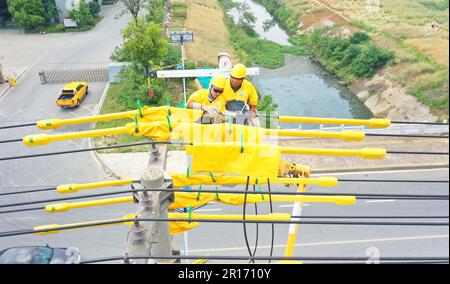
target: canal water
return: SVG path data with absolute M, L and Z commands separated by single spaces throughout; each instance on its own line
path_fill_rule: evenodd
M 349 89 L 339 84 L 337 79 L 328 75 L 321 67 L 314 63 L 307 57 L 302 57 L 290 55 L 286 55 L 285 66 L 277 69 L 261 69 L 261 74 L 252 80 L 263 95 L 267 94 L 271 94 L 274 100 L 279 106 L 279 115 L 286 115 L 328 117 L 351 118 L 356 118 L 365 119 L 373 116 L 370 112 Z M 234 2 L 246 2 L 256 18 L 256 22 L 253 27 L 260 37 L 265 39 L 270 40 L 282 45 L 288 45 L 289 35 L 275 22 L 268 31 L 264 29 L 264 23 L 268 21 L 273 21 L 273 17 L 267 11 L 264 7 L 250 0 L 234 0 Z M 238 20 L 238 12 L 235 7 L 229 11 L 229 15 L 236 21 Z

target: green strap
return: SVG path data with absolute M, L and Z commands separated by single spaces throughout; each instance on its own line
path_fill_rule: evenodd
M 189 205 L 188 210 L 188 221 L 189 225 L 191 223 L 192 213 L 193 210 L 192 205 Z
M 167 116 L 167 120 L 170 132 L 172 132 L 172 127 L 169 113 Z
M 213 182 L 216 183 L 216 181 L 212 172 L 209 172 L 209 174 Z
M 198 192 L 197 197 L 197 201 L 201 200 L 200 199 L 201 192 Z M 202 186 L 200 185 L 198 190 L 202 190 Z
M 190 166 L 188 166 L 187 169 L 187 175 L 186 173 L 187 178 L 190 178 Z
M 170 109 L 171 103 L 169 98 L 166 98 L 166 104 L 168 107 L 168 116 L 172 115 L 171 114 L 171 110 Z
M 138 119 L 138 115 L 136 113 L 135 115 L 135 133 L 139 133 Z
M 139 98 L 137 101 L 137 105 L 140 117 L 142 118 L 144 117 L 143 114 L 141 104 Z
M 216 191 L 218 191 L 218 187 L 217 186 L 215 187 L 216 193 L 216 200 L 219 201 L 220 201 L 219 193 Z
M 261 193 L 262 189 L 261 186 L 259 186 L 257 187 L 258 191 L 260 191 Z M 261 194 L 262 200 L 265 200 L 264 194 Z

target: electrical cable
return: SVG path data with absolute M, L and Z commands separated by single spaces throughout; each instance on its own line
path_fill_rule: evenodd
M 439 139 L 449 139 L 449 136 L 430 135 L 429 136 L 425 135 L 412 135 L 394 134 L 372 134 L 366 133 L 365 135 L 368 137 L 390 137 L 409 138 L 420 138 Z
M 26 124 L 14 125 L 4 126 L 0 126 L 0 130 L 5 129 L 17 128 L 26 127 L 35 126 L 38 124 L 36 123 L 28 123 Z
M 248 175 L 247 177 L 246 186 L 245 191 L 243 209 L 243 221 L 246 221 L 246 212 L 247 198 L 247 194 L 250 181 L 250 177 Z M 246 226 L 247 222 L 243 222 L 243 227 L 244 237 L 248 252 L 250 257 L 252 257 L 252 254 L 248 239 L 247 231 Z M 250 264 L 252 261 L 253 260 L 250 260 Z M 254 260 L 253 263 L 255 263 Z
M 253 258 L 255 256 L 258 248 L 259 238 L 259 224 L 255 224 L 256 226 L 256 234 L 254 250 L 252 254 Z M 254 205 L 255 211 L 255 215 L 258 215 L 258 205 L 256 202 Z M 256 192 L 256 185 L 253 185 L 253 191 Z
M 98 151 L 103 150 L 123 148 L 129 147 L 133 147 L 147 145 L 154 145 L 158 144 L 163 145 L 182 145 L 180 146 L 192 145 L 191 143 L 175 142 L 161 142 L 154 141 L 150 142 L 144 142 L 129 144 L 110 146 L 99 147 L 74 150 L 66 151 L 55 152 L 39 154 L 28 155 L 20 156 L 16 156 L 0 158 L 0 161 L 14 160 L 30 158 L 42 157 L 60 155 L 70 154 L 77 153 L 93 151 Z
M 11 140 L 8 140 L 0 141 L 0 145 L 1 144 L 11 143 L 22 142 L 22 139 L 15 139 Z
M 108 257 L 85 260 L 81 261 L 81 264 L 87 264 L 112 261 L 142 260 L 149 259 L 155 259 L 168 260 L 172 259 L 189 260 L 207 259 L 210 260 L 227 260 L 231 261 L 242 260 L 259 260 L 264 261 L 264 260 L 287 261 L 307 261 L 330 262 L 351 262 L 366 263 L 370 260 L 366 257 L 304 257 L 300 256 L 294 257 L 269 257 L 265 256 L 255 257 L 233 256 L 228 256 L 192 255 L 190 256 L 128 256 Z M 381 263 L 416 263 L 430 262 L 428 263 L 449 263 L 449 257 L 382 257 L 378 259 Z
M 348 193 L 344 194 L 328 193 L 312 193 L 304 192 L 306 193 L 294 192 L 279 192 L 275 193 L 279 195 L 312 196 L 356 196 L 356 198 L 364 200 L 369 199 L 395 199 L 418 200 L 449 200 L 449 195 L 412 195 L 376 194 L 354 194 Z M 0 204 L 0 208 L 21 206 L 44 203 L 64 201 L 99 197 L 126 194 L 148 191 L 146 192 L 156 192 L 167 191 L 167 189 L 139 189 L 137 190 L 127 190 L 80 196 L 50 199 L 37 201 L 30 201 L 11 204 Z M 270 192 L 264 191 L 255 193 L 244 191 L 228 191 L 206 190 L 189 190 L 190 193 L 209 193 L 250 194 L 267 194 Z M 182 192 L 186 193 L 186 190 L 179 190 L 169 189 L 173 192 Z M 247 199 L 245 195 L 244 199 L 245 205 L 247 200 Z
M 127 219 L 120 219 L 105 221 L 97 221 L 71 225 L 64 225 L 57 227 L 42 229 L 28 229 L 17 231 L 12 231 L 0 232 L 0 237 L 7 237 L 21 235 L 44 233 L 48 233 L 58 231 L 63 231 L 67 230 L 118 224 L 136 222 L 183 222 L 210 223 L 233 224 L 253 224 L 257 223 L 262 224 L 279 224 L 288 225 L 292 224 L 313 225 L 330 225 L 353 226 L 427 226 L 432 227 L 449 226 L 449 222 L 368 222 L 359 221 L 355 222 L 339 221 L 291 221 L 293 220 L 285 221 L 263 220 L 240 220 L 218 219 L 211 220 L 209 219 L 175 218 L 131 218 Z
M 271 224 L 271 240 L 270 257 L 274 256 L 273 255 L 274 249 L 275 229 L 275 225 L 273 224 Z M 270 213 L 272 214 L 274 213 L 273 206 L 271 190 L 270 179 L 268 178 L 267 180 L 269 196 L 270 202 L 269 201 L 270 209 Z M 269 265 L 271 262 L 271 260 L 269 260 Z
M 449 153 L 450 152 L 415 152 L 397 151 L 387 151 L 388 154 L 401 155 L 447 155 L 448 157 Z
M 446 124 L 448 127 L 449 123 L 445 123 L 431 122 L 420 122 L 402 121 L 391 121 L 392 124 L 404 124 L 421 125 L 441 125 L 445 126 Z

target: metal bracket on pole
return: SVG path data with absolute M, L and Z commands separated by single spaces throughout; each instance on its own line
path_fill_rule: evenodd
M 171 239 L 168 222 L 135 222 L 132 228 L 131 234 L 128 243 L 128 256 L 149 256 L 153 255 L 172 256 L 172 250 Z M 157 192 L 153 192 L 149 193 L 144 191 L 138 195 L 139 203 L 139 210 L 137 214 L 137 218 L 149 219 L 152 218 L 168 218 L 168 208 L 174 201 L 174 194 L 170 189 Z M 162 169 L 156 168 L 149 168 L 142 174 L 141 181 L 143 189 L 168 188 L 169 184 L 164 182 L 164 173 Z M 129 262 L 135 264 L 156 263 L 172 263 L 176 260 L 134 260 Z

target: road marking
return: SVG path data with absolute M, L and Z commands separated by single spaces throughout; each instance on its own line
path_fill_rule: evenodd
M 407 170 L 403 170 L 383 171 L 374 171 L 360 172 L 356 172 L 336 173 L 316 174 L 311 175 L 314 176 L 334 175 L 338 176 L 341 175 L 346 175 L 365 174 L 376 174 L 395 173 L 405 173 L 422 172 L 426 172 L 443 171 L 447 171 L 450 169 L 446 168 L 438 168 L 436 169 L 423 169 Z
M 310 243 L 296 244 L 296 247 L 325 246 L 332 245 L 340 245 L 357 244 L 366 243 L 385 242 L 404 241 L 417 240 L 421 240 L 442 239 L 449 238 L 449 235 L 431 235 L 429 236 L 403 237 L 395 238 L 370 239 L 362 240 L 337 241 L 331 242 L 324 242 Z M 235 247 L 233 248 L 204 249 L 190 250 L 189 249 L 189 253 L 198 253 L 215 252 L 238 251 L 243 250 L 247 250 L 247 247 Z M 258 246 L 258 249 L 270 249 L 272 246 Z M 275 245 L 274 248 L 284 248 L 287 246 L 284 244 L 280 245 Z
M 369 200 L 365 202 L 368 203 L 385 203 L 392 202 L 396 202 L 396 200 Z
M 292 205 L 279 205 L 279 208 L 293 208 L 294 207 L 293 203 Z M 308 204 L 304 204 L 301 206 L 307 207 L 310 205 Z
M 218 208 L 220 209 L 203 209 L 195 210 L 195 212 L 215 212 L 222 211 L 222 209 Z

